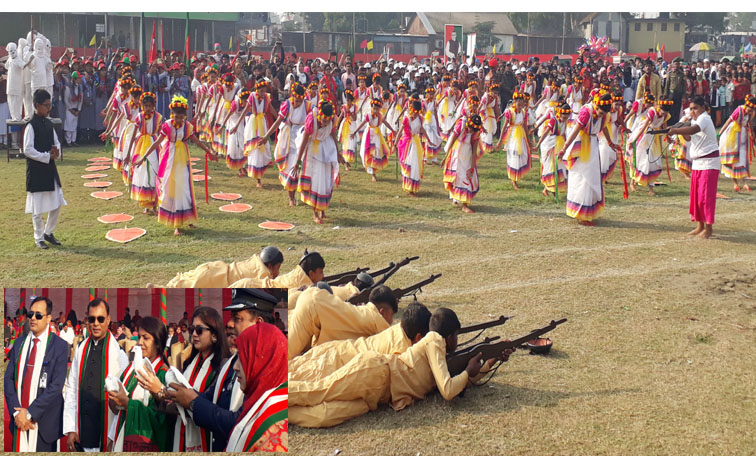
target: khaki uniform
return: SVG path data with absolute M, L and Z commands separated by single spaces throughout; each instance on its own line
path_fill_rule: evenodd
M 685 91 L 686 87 L 684 72 L 681 70 L 673 71 L 668 74 L 667 79 L 666 94 L 681 94 Z
M 289 315 L 289 360 L 299 355 L 310 347 L 334 340 L 345 340 L 374 335 L 388 328 L 389 324 L 379 312 L 375 305 L 371 303 L 361 306 L 357 306 L 347 303 L 325 290 L 312 287 L 306 290 L 300 295 L 295 308 Z
M 311 286 L 312 282 L 307 275 L 298 264 L 293 270 L 288 273 L 281 275 L 274 279 L 268 278 L 257 279 L 249 278 L 239 280 L 229 285 L 229 287 L 236 288 L 278 288 L 295 289 L 304 286 Z
M 382 355 L 376 352 L 360 353 L 341 368 L 326 377 L 316 381 L 289 381 L 289 418 L 292 423 L 306 427 L 324 427 L 333 426 L 377 408 L 377 404 L 389 402 L 393 409 L 399 411 L 410 405 L 416 400 L 423 399 L 435 386 L 446 400 L 451 400 L 463 391 L 468 381 L 468 375 L 466 371 L 454 377 L 450 376 L 446 362 L 446 348 L 444 339 L 437 332 L 429 332 L 422 340 L 400 355 Z
M 650 84 L 648 85 L 648 89 L 654 96 L 658 100 L 661 95 L 661 79 L 657 74 L 653 73 L 650 76 Z M 636 92 L 635 100 L 642 99 L 646 91 L 647 87 L 646 79 L 648 75 L 644 74 L 640 76 Z
M 324 378 L 342 367 L 360 353 L 371 351 L 387 355 L 402 353 L 412 346 L 412 342 L 405 334 L 399 323 L 375 335 L 350 340 L 332 341 L 318 345 L 300 356 L 296 357 L 289 362 L 289 380 L 306 381 L 312 381 Z
M 258 255 L 254 255 L 246 260 L 236 262 L 226 263 L 222 261 L 215 261 L 201 264 L 193 270 L 179 274 L 169 281 L 166 287 L 171 288 L 224 288 L 235 282 L 246 278 L 262 280 L 271 277 L 270 272 Z
M 344 301 L 348 299 L 353 295 L 359 293 L 359 289 L 351 283 L 343 286 L 336 286 L 332 287 L 333 295 Z M 293 290 L 289 290 L 288 299 L 288 310 L 293 310 L 296 308 L 296 304 L 299 297 L 303 291 L 300 286 L 300 289 Z

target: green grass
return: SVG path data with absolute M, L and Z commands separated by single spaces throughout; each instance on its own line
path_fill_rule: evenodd
M 178 238 L 124 197 L 109 202 L 92 199 L 80 178 L 88 157 L 104 154 L 95 148 L 68 149 L 60 168 L 68 206 L 63 209 L 56 235 L 65 245 L 42 253 L 33 244 L 30 216 L 24 213 L 24 161 L 0 162 L 3 264 L 0 277 L 5 286 L 143 286 L 149 282 L 160 284 L 204 261 L 243 259 L 269 244 L 279 245 L 286 257 L 282 271 L 291 269 L 305 248 L 320 250 L 327 262 L 327 273 L 363 266 L 379 267 L 406 256 L 421 255 L 391 279 L 389 285 L 404 286 L 438 272 L 444 275 L 418 297 L 432 309 L 449 305 L 466 325 L 504 314 L 516 317 L 490 335 L 517 336 L 561 316 L 570 320 L 549 335 L 555 344 L 550 356 L 531 356 L 518 351 L 487 386 L 468 390 L 464 397 L 446 403 L 437 393 L 397 414 L 387 407 L 329 430 L 291 429 L 292 455 L 367 454 L 427 455 L 608 454 L 750 454 L 756 446 L 755 346 L 756 324 L 756 224 L 756 194 L 734 194 L 729 180 L 720 180 L 720 192 L 731 198 L 718 201 L 715 239 L 706 241 L 689 238 L 688 183 L 672 170 L 673 183 L 660 188 L 656 198 L 639 191 L 623 201 L 617 172 L 606 188 L 607 207 L 596 228 L 581 227 L 564 215 L 564 206 L 541 196 L 536 163 L 518 193 L 512 189 L 500 155 L 485 156 L 481 162 L 481 191 L 472 204 L 477 213 L 468 216 L 452 206 L 442 186 L 440 167 L 428 166 L 417 200 L 403 195 L 392 162 L 373 185 L 362 169 L 344 173 L 324 226 L 314 225 L 308 206 L 289 208 L 274 172 L 266 174 L 263 189 L 255 189 L 252 180 L 237 178 L 221 164 L 211 164 L 211 191 L 240 192 L 255 209 L 238 216 L 217 211 L 222 202 L 204 203 L 204 190 L 196 185 L 200 217 L 197 228 Z M 136 216 L 130 224 L 147 229 L 147 236 L 124 246 L 104 240 L 109 227 L 96 221 L 97 216 L 118 211 Z M 269 219 L 295 223 L 294 231 L 283 233 L 261 231 L 256 224 Z M 119 175 L 109 170 L 114 189 L 122 189 Z

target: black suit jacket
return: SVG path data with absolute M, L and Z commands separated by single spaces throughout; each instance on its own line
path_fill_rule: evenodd
M 29 405 L 28 409 L 33 421 L 37 423 L 39 434 L 45 442 L 54 442 L 63 436 L 62 430 L 63 416 L 63 399 L 62 392 L 67 374 L 67 367 L 69 355 L 69 345 L 57 335 L 50 333 L 50 340 L 44 357 L 42 371 L 47 373 L 47 387 L 43 389 L 38 389 L 36 399 Z M 4 378 L 5 398 L 9 414 L 12 417 L 16 407 L 21 407 L 18 398 L 18 394 L 14 380 L 18 361 L 25 338 L 18 338 L 9 354 L 9 360 Z M 15 422 L 12 418 L 9 423 L 11 432 L 16 432 Z

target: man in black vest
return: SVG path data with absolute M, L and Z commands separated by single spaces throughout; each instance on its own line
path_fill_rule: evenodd
M 60 157 L 60 144 L 51 122 L 48 118 L 51 107 L 51 96 L 46 90 L 36 90 L 33 97 L 35 113 L 25 129 L 24 134 L 24 154 L 27 158 L 26 184 L 27 196 L 25 213 L 32 213 L 35 244 L 42 249 L 49 249 L 46 241 L 54 245 L 61 245 L 53 234 L 60 211 L 60 207 L 67 204 L 63 196 L 60 180 L 55 163 L 56 159 Z M 43 223 L 42 215 L 48 213 L 47 223 Z

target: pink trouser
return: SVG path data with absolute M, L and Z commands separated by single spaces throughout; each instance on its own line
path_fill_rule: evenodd
M 690 199 L 690 213 L 692 221 L 701 222 L 711 225 L 714 225 L 716 202 L 716 198 L 719 170 L 715 169 L 707 170 L 693 170 L 691 176 Z

